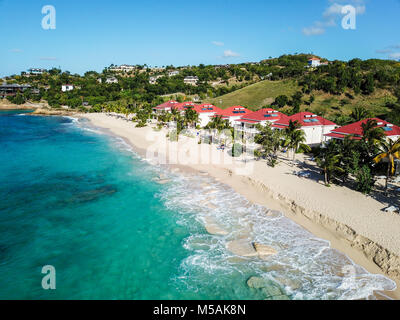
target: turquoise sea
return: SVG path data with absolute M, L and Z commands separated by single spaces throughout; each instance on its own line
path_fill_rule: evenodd
M 63 117 L 31 117 L 16 111 L 1 111 L 0 119 L 0 299 L 271 299 L 270 293 L 277 290 L 291 299 L 358 299 L 370 297 L 374 290 L 394 289 L 395 284 L 384 276 L 370 274 L 340 253 L 331 249 L 328 242 L 317 238 L 280 214 L 266 216 L 266 208 L 252 204 L 229 188 L 207 176 L 172 172 L 168 168 L 151 165 L 134 153 L 124 141 L 91 127 L 86 121 Z M 279 253 L 265 261 L 255 258 L 239 258 L 226 249 L 227 242 L 238 239 L 261 242 L 276 249 Z M 41 285 L 43 275 L 40 270 L 48 264 L 56 268 L 56 290 L 44 290 Z M 204 227 L 204 220 L 211 217 L 229 232 L 226 236 L 209 236 Z M 264 279 L 269 287 L 263 289 L 249 288 L 246 281 L 253 276 Z M 161 186 L 154 180 L 164 174 L 170 182 Z

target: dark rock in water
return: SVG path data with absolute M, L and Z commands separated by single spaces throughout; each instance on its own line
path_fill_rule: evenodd
M 64 201 L 64 202 L 68 204 L 79 203 L 89 202 L 94 201 L 102 197 L 116 193 L 118 191 L 112 186 L 106 186 L 97 189 L 86 191 L 79 193 L 76 194 L 72 197 Z
M 290 300 L 290 299 L 277 284 L 270 280 L 264 279 L 260 277 L 252 277 L 247 281 L 247 285 L 251 288 L 259 290 L 265 295 L 267 299 L 278 300 Z
M 251 288 L 257 289 L 261 289 L 266 287 L 266 280 L 262 279 L 264 278 L 256 277 L 252 277 L 247 281 L 247 285 Z

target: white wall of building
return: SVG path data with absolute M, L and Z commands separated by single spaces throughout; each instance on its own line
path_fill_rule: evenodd
M 306 138 L 306 142 L 304 142 L 308 145 L 317 145 L 322 143 L 328 140 L 324 135 L 329 133 L 337 127 L 333 125 L 331 126 L 314 126 L 304 127 L 300 128 L 305 132 Z

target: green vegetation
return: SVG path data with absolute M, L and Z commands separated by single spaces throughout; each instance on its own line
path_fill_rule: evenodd
M 400 159 L 400 139 L 396 142 L 386 140 L 383 129 L 377 126 L 377 121 L 371 120 L 362 126 L 363 130 L 363 135 L 361 140 L 356 140 L 350 136 L 341 142 L 334 140 L 330 141 L 327 146 L 318 148 L 314 152 L 317 164 L 320 167 L 325 178 L 325 184 L 328 185 L 333 181 L 343 184 L 351 180 L 355 182 L 354 188 L 357 190 L 366 194 L 370 193 L 375 183 L 374 177 L 385 172 L 388 180 L 394 172 L 394 159 Z M 383 162 L 386 158 L 386 163 Z
M 296 92 L 299 88 L 294 80 L 279 81 L 273 81 L 265 80 L 225 95 L 210 100 L 210 102 L 219 107 L 224 109 L 236 105 L 240 105 L 252 110 L 258 110 L 267 105 L 271 105 L 276 97 L 283 95 L 290 96 Z

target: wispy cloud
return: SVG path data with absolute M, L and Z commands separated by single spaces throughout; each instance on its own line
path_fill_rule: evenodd
M 224 46 L 224 43 L 219 41 L 212 41 L 212 44 L 216 46 Z
M 378 54 L 382 54 L 387 56 L 387 58 L 392 59 L 396 59 L 396 60 L 400 59 L 400 54 L 399 50 L 400 48 L 400 44 L 396 44 L 394 45 L 390 45 L 386 47 L 383 49 L 379 49 L 375 51 Z
M 40 57 L 39 59 L 43 61 L 55 61 L 58 59 L 55 57 Z
M 388 54 L 393 52 L 393 50 L 389 49 L 383 49 L 379 50 L 376 50 L 376 53 L 381 54 Z
M 240 54 L 235 52 L 231 50 L 225 50 L 224 53 L 223 57 L 225 58 L 240 57 Z
M 399 58 L 400 60 L 400 52 L 394 52 L 389 54 L 389 58 L 398 60 Z
M 355 7 L 357 15 L 363 15 L 366 11 L 366 6 L 363 0 L 328 0 L 329 4 L 322 14 L 322 19 L 316 21 L 310 26 L 302 29 L 303 34 L 310 36 L 317 35 L 321 35 L 325 33 L 327 28 L 336 27 L 338 18 L 342 16 L 342 10 L 343 6 L 348 5 L 352 5 Z
M 11 49 L 10 52 L 15 53 L 19 53 L 23 52 L 23 50 L 15 48 L 16 49 Z

